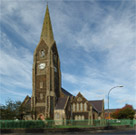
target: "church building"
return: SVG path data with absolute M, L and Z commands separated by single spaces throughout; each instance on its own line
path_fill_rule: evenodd
M 28 112 L 29 116 L 24 113 L 24 119 L 43 119 L 41 120 L 48 119 L 61 120 L 72 119 L 76 120 L 93 119 L 103 119 L 104 117 L 104 100 L 88 101 L 80 92 L 75 96 L 74 96 L 66 90 L 61 87 L 61 78 L 60 61 L 56 43 L 54 39 L 50 16 L 48 6 L 47 4 L 42 30 L 41 33 L 40 40 L 34 52 L 33 57 L 32 79 L 32 96 L 30 97 L 27 96 L 22 104 L 24 107 L 28 102 L 31 109 L 29 113 Z M 31 116 L 30 114 L 31 111 Z

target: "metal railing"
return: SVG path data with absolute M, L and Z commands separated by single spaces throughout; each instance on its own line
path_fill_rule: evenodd
M 127 125 L 132 127 L 132 126 L 136 125 L 136 120 L 130 120 L 126 119 L 125 121 L 125 119 L 121 120 L 108 120 L 105 119 L 101 120 L 91 120 L 93 121 L 89 120 L 62 120 L 64 121 L 58 120 L 44 120 L 46 121 L 38 120 L 0 120 L 0 129 L 13 129 L 24 128 L 22 129 L 27 128 L 45 128 L 43 129 L 50 128 L 76 128 L 93 127 L 106 127 L 107 125 L 110 126 L 118 126 Z

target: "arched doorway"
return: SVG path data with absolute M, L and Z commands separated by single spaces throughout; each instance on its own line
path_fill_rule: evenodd
M 37 118 L 39 120 L 45 120 L 45 116 L 43 114 L 39 114 Z

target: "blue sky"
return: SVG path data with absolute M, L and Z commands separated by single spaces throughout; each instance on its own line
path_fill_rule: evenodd
M 110 108 L 118 108 L 123 107 L 126 103 L 132 105 L 136 108 L 136 56 L 135 38 L 136 32 L 136 4 L 134 0 L 128 1 L 121 1 L 117 0 L 111 1 L 97 1 L 93 0 L 81 1 L 75 0 L 73 1 L 54 0 L 48 2 L 51 20 L 55 39 L 58 49 L 61 63 L 62 81 L 62 87 L 66 89 L 70 92 L 75 95 L 80 91 L 88 100 L 94 100 L 105 99 L 105 108 L 107 108 L 107 94 L 110 88 L 120 85 L 125 86 L 122 88 L 115 88 L 110 94 Z M 1 16 L 0 20 L 1 26 L 1 35 L 0 42 L 1 46 L 0 51 L 0 103 L 3 105 L 8 98 L 14 100 L 23 100 L 26 95 L 32 96 L 32 75 L 33 53 L 39 41 L 46 8 L 46 1 L 42 0 L 1 0 Z

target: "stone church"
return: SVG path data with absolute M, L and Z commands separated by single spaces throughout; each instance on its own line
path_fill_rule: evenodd
M 32 95 L 31 97 L 27 96 L 24 100 L 22 104 L 22 106 L 27 106 L 28 110 L 24 112 L 24 119 L 43 119 L 41 120 L 47 119 L 62 120 L 71 119 L 78 120 L 91 119 L 89 120 L 96 119 L 103 119 L 104 117 L 104 100 L 102 100 L 88 101 L 80 92 L 75 96 L 74 96 L 66 90 L 61 87 L 61 78 L 60 61 L 56 43 L 54 39 L 52 27 L 49 12 L 48 6 L 47 4 L 41 35 L 40 40 L 34 52 L 33 57 L 32 79 Z

